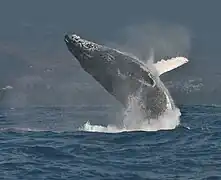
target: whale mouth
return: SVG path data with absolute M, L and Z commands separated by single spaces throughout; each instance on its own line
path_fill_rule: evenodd
M 75 56 L 76 53 L 73 51 L 76 51 L 76 47 L 72 41 L 72 40 L 69 35 L 66 34 L 64 37 L 64 40 L 70 52 Z

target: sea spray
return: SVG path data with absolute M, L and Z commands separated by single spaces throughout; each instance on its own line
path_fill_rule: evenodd
M 78 129 L 82 131 L 98 132 L 113 133 L 117 133 L 127 131 L 153 131 L 164 130 L 168 130 L 176 128 L 179 124 L 180 123 L 180 119 L 179 118 L 181 114 L 179 109 L 177 108 L 173 109 L 169 109 L 162 114 L 159 118 L 155 119 L 145 119 L 143 115 L 142 109 L 139 103 L 138 98 L 139 97 L 131 96 L 129 99 L 128 107 L 124 112 L 123 127 L 119 127 L 114 125 L 103 126 L 99 125 L 91 125 L 89 121 L 83 125 L 84 126 Z

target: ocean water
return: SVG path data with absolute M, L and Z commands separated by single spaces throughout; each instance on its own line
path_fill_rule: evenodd
M 131 131 L 110 133 L 102 132 L 88 132 L 83 129 L 79 130 L 78 128 L 89 120 L 94 123 L 109 122 L 112 117 L 110 115 L 116 113 L 111 106 L 77 106 L 75 107 L 40 107 L 9 109 L 3 107 L 0 111 L 0 121 L 1 125 L 0 136 L 0 179 L 55 179 L 59 180 L 64 179 L 114 179 L 112 180 L 132 179 L 136 180 L 143 179 L 184 179 L 221 179 L 221 143 L 220 139 L 221 135 L 221 107 L 217 106 L 180 106 L 181 117 L 180 118 L 180 124 L 175 128 L 166 130 L 148 131 Z

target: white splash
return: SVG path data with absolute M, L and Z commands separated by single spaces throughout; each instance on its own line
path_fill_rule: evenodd
M 99 132 L 112 133 L 116 133 L 130 131 L 149 131 L 168 130 L 174 129 L 179 125 L 180 121 L 180 118 L 179 118 L 181 114 L 179 109 L 177 108 L 172 109 L 170 105 L 167 110 L 157 119 L 146 119 L 144 118 L 144 114 L 142 111 L 142 104 L 139 104 L 139 94 L 138 92 L 137 96 L 133 96 L 129 97 L 128 108 L 124 111 L 123 127 L 118 127 L 114 125 L 103 126 L 99 125 L 91 125 L 89 121 L 83 125 L 84 126 L 78 129 L 81 131 Z M 167 100 L 170 101 L 170 99 Z
M 6 90 L 13 89 L 13 87 L 11 86 L 7 86 L 1 89 L 2 90 Z
M 80 127 L 79 130 L 80 131 L 98 132 L 113 133 L 117 133 L 125 131 L 126 131 L 128 130 L 124 128 L 120 128 L 114 125 L 109 125 L 105 127 L 106 126 L 96 125 L 91 125 L 89 121 L 82 126 L 84 127 Z
M 179 109 L 177 108 L 173 110 L 168 110 L 161 116 L 157 119 L 145 119 L 143 116 L 142 109 L 139 104 L 138 101 L 137 97 L 131 97 L 130 100 L 128 108 L 124 111 L 123 127 L 118 127 L 114 125 L 103 126 L 99 125 L 91 125 L 89 121 L 83 125 L 84 126 L 78 129 L 81 131 L 99 132 L 112 133 L 116 133 L 130 131 L 151 131 L 166 130 L 170 130 L 175 128 L 179 125 L 180 121 L 179 117 L 180 117 L 181 114 Z

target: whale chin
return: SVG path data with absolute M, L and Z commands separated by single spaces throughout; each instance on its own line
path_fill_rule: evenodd
M 67 42 L 68 42 L 69 38 L 68 34 L 65 34 L 64 37 L 64 41 Z

